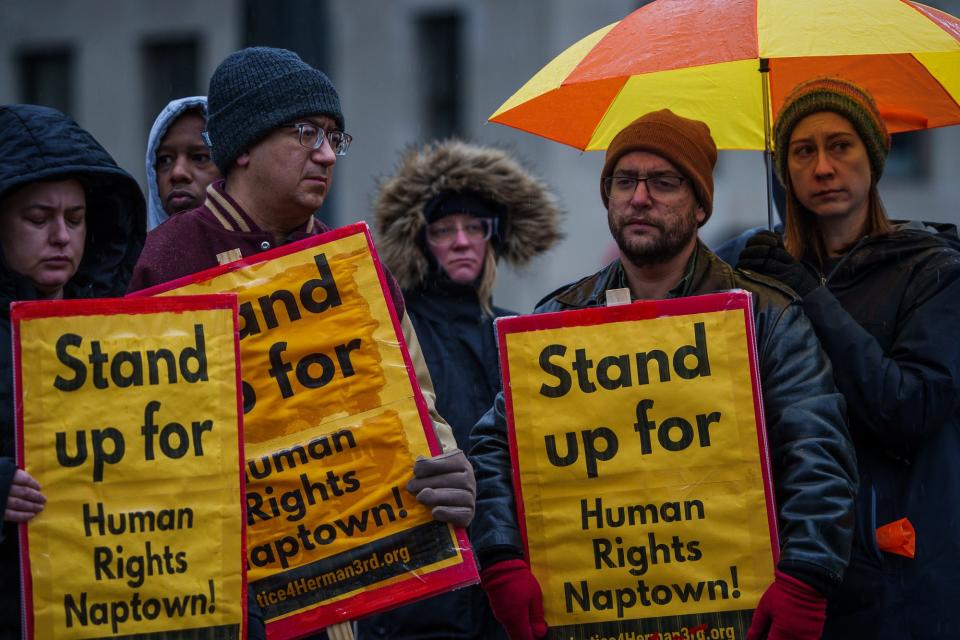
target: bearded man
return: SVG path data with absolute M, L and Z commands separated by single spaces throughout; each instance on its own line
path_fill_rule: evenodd
M 830 364 L 794 292 L 777 281 L 751 272 L 736 271 L 717 257 L 698 239 L 698 230 L 710 217 L 713 206 L 713 171 L 718 154 L 707 124 L 663 110 L 643 115 L 619 132 L 608 148 L 599 184 L 609 226 L 619 249 L 619 258 L 598 272 L 552 292 L 537 305 L 538 313 L 603 306 L 610 300 L 666 299 L 742 288 L 753 294 L 756 342 L 778 516 L 781 551 L 774 579 L 757 606 L 748 640 L 767 634 L 769 640 L 814 640 L 820 637 L 825 615 L 826 595 L 839 584 L 850 555 L 853 524 L 853 500 L 857 485 L 855 456 L 845 420 L 845 401 L 835 388 Z M 481 579 L 496 617 L 514 640 L 544 637 L 546 633 L 540 589 L 523 556 L 511 481 L 511 462 L 502 392 L 472 431 L 470 456 L 477 476 L 477 503 L 471 538 L 481 565 Z

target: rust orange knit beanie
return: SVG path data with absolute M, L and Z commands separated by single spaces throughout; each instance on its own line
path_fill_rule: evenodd
M 668 109 L 664 109 L 643 115 L 632 122 L 618 133 L 608 147 L 606 157 L 601 176 L 601 195 L 605 208 L 609 204 L 603 186 L 604 180 L 611 175 L 619 159 L 630 152 L 645 151 L 659 155 L 673 163 L 691 183 L 700 205 L 706 214 L 704 224 L 712 212 L 713 188 L 713 171 L 717 158 L 717 149 L 708 126 L 703 122 L 679 116 Z

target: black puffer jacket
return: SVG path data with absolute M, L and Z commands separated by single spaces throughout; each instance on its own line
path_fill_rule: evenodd
M 475 288 L 471 286 L 458 285 L 445 278 L 436 277 L 415 290 L 403 293 L 433 380 L 437 398 L 437 410 L 451 425 L 459 447 L 466 451 L 469 446 L 470 429 L 490 406 L 501 387 L 497 344 L 493 322 L 495 318 L 516 313 L 493 306 L 493 316 L 482 312 Z
M 0 199 L 17 187 L 40 180 L 77 178 L 84 184 L 87 206 L 87 237 L 83 260 L 76 273 L 63 291 L 66 298 L 110 297 L 123 295 L 145 237 L 145 203 L 137 182 L 118 166 L 92 136 L 63 114 L 52 109 L 31 105 L 8 105 L 0 107 Z M 14 471 L 14 417 L 9 306 L 12 301 L 37 299 L 37 293 L 28 279 L 10 270 L 0 254 L 0 508 L 6 504 Z M 4 522 L 0 544 L 0 622 L 0 638 L 20 638 L 18 548 L 18 533 L 15 525 Z
M 862 484 L 857 499 L 857 526 L 850 564 L 843 585 L 830 601 L 824 638 L 922 639 L 956 637 L 960 634 L 960 363 L 960 240 L 953 225 L 928 226 L 909 222 L 888 235 L 864 238 L 834 267 L 825 284 L 804 298 L 804 307 L 832 361 L 838 386 L 847 400 Z M 906 517 L 916 530 L 916 554 L 913 559 L 878 551 L 875 528 Z
M 844 416 L 844 402 L 833 383 L 831 368 L 794 293 L 772 279 L 736 272 L 700 243 L 695 256 L 695 266 L 680 295 L 697 295 L 739 288 L 753 292 L 756 339 L 771 462 L 777 503 L 781 550 L 780 569 L 825 592 L 839 584 L 849 556 L 853 524 L 853 501 L 857 483 L 856 463 Z M 503 396 L 501 392 L 493 406 L 473 429 L 471 457 L 477 475 L 478 491 L 474 543 L 483 566 L 520 553 L 522 546 L 515 514 Z M 622 266 L 616 261 L 599 272 L 551 294 L 537 307 L 536 312 L 551 312 L 605 305 L 605 290 L 618 287 Z

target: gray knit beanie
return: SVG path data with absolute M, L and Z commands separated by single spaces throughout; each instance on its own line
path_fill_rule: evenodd
M 226 175 L 237 157 L 279 125 L 310 115 L 325 115 L 333 119 L 340 130 L 344 130 L 344 120 L 337 91 L 325 74 L 307 64 L 294 52 L 284 49 L 265 47 L 251 47 L 233 53 L 220 64 L 212 75 L 209 86 L 207 131 L 214 161 L 222 174 Z

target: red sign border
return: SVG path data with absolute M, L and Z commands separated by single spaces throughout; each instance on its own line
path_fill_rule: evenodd
M 23 470 L 25 465 L 20 328 L 21 321 L 45 318 L 60 318 L 80 315 L 97 316 L 224 310 L 232 310 L 234 357 L 236 362 L 240 363 L 238 302 L 236 294 L 204 294 L 165 298 L 156 300 L 127 298 L 57 300 L 53 301 L 29 301 L 13 302 L 10 307 L 11 335 L 13 349 L 15 422 L 17 467 Z M 243 414 L 240 368 L 235 367 L 235 378 L 238 424 L 239 491 L 243 513 L 241 519 L 241 556 L 240 561 L 242 597 L 239 639 L 246 637 L 248 611 L 246 594 L 248 590 L 246 571 L 246 537 Z M 20 523 L 18 527 L 20 542 L 21 614 L 27 639 L 35 638 L 32 591 L 32 579 L 29 563 L 29 534 L 28 523 Z

